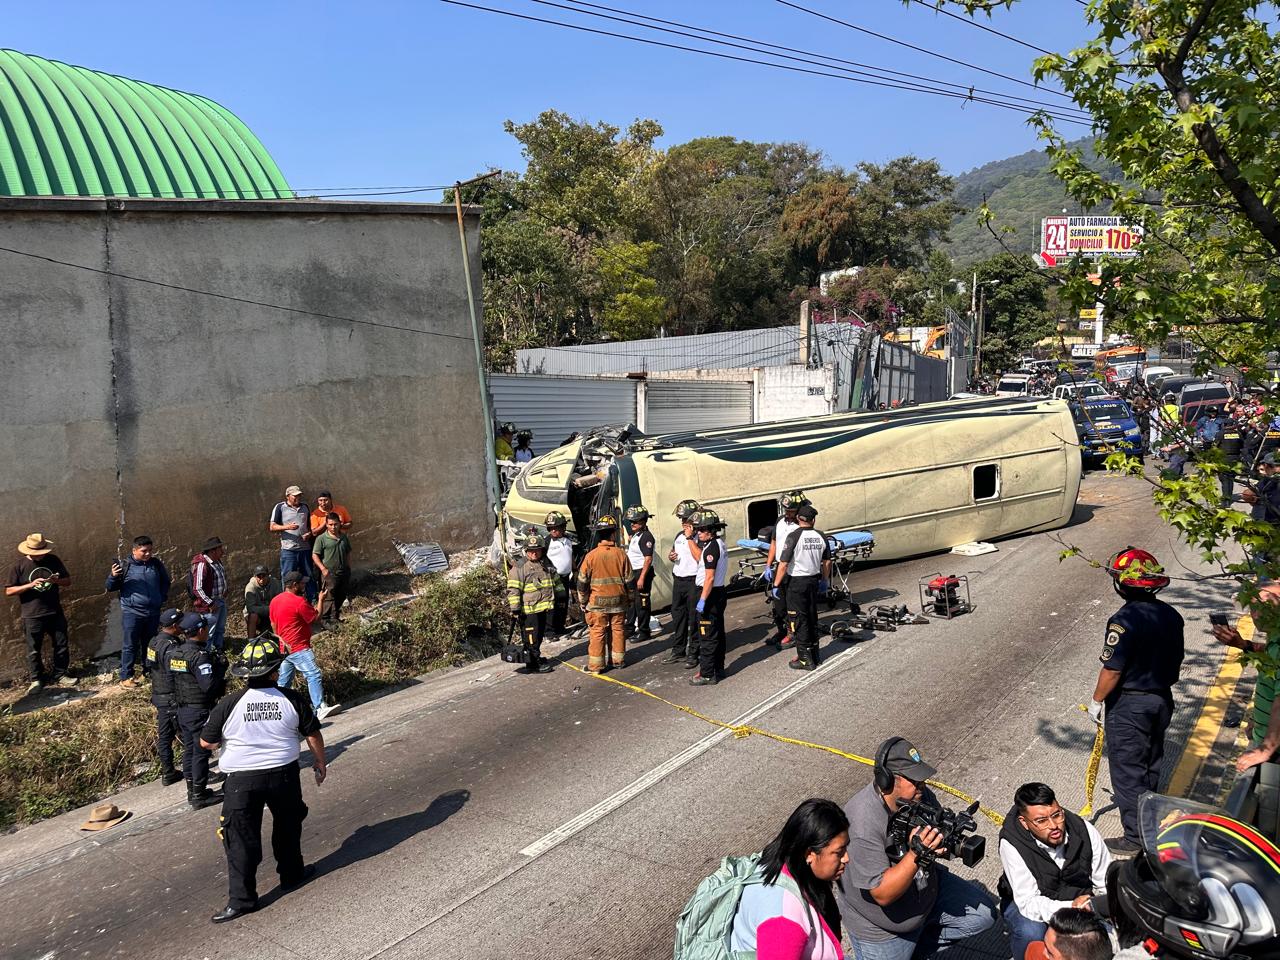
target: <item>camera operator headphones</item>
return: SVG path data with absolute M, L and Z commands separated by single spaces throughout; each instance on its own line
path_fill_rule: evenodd
M 900 736 L 894 736 L 883 742 L 876 754 L 873 772 L 875 786 L 882 793 L 888 793 L 894 786 L 896 779 L 896 775 L 887 770 L 888 753 L 897 743 L 904 742 L 904 738 Z

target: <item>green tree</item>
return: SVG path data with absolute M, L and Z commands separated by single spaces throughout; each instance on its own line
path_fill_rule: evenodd
M 977 280 L 982 289 L 984 332 L 981 344 L 982 368 L 987 372 L 1009 369 L 1015 364 L 1019 356 L 1031 350 L 1037 342 L 1054 333 L 1056 324 L 1053 315 L 1048 309 L 1047 295 L 1050 282 L 1036 267 L 1032 257 L 1018 254 L 1001 253 L 976 265 Z

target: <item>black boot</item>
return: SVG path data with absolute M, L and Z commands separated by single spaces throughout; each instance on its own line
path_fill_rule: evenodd
M 170 767 L 161 771 L 161 782 L 166 786 L 176 783 L 184 778 L 182 772 L 174 768 Z
M 221 796 L 210 792 L 205 785 L 195 785 L 188 781 L 188 801 L 192 810 L 199 810 L 217 804 L 222 800 Z

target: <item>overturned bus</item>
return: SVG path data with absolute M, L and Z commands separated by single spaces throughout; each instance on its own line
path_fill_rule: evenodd
M 624 540 L 630 529 L 620 521 L 626 507 L 643 503 L 653 514 L 649 525 L 659 544 L 652 607 L 658 609 L 670 603 L 671 577 L 666 553 L 681 528 L 672 510 L 687 497 L 717 511 L 728 526 L 724 534 L 732 560 L 744 551 L 733 544 L 776 522 L 780 493 L 802 488 L 819 511 L 817 526 L 829 534 L 866 529 L 875 535 L 875 559 L 895 559 L 944 550 L 969 541 L 988 540 L 1061 527 L 1070 521 L 1079 489 L 1081 460 L 1075 424 L 1066 401 L 1042 398 L 978 399 L 930 403 L 891 411 L 840 414 L 714 430 L 647 437 L 624 428 L 601 428 L 531 461 L 517 477 L 503 509 L 504 535 L 508 548 L 516 549 L 516 538 L 531 527 L 542 533 L 546 512 L 557 509 L 570 517 L 571 530 L 583 546 L 591 543 L 590 527 L 602 514 L 617 516 Z

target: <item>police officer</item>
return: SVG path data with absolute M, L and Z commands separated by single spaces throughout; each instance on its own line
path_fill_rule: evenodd
M 207 647 L 208 624 L 200 613 L 187 613 L 179 623 L 183 642 L 170 648 L 159 662 L 172 676 L 175 705 L 183 747 L 183 773 L 187 783 L 189 805 L 196 810 L 218 803 L 221 798 L 207 789 L 210 752 L 201 745 L 200 732 L 224 688 L 226 664 L 216 649 Z
M 319 721 L 308 698 L 291 689 L 277 688 L 279 668 L 285 657 L 273 635 L 264 634 L 250 641 L 231 672 L 246 679 L 247 687 L 221 699 L 211 711 L 199 737 L 203 749 L 222 747 L 220 765 L 226 776 L 220 833 L 227 856 L 229 895 L 227 906 L 211 918 L 214 923 L 226 922 L 257 909 L 256 870 L 262 858 L 261 827 L 264 806 L 272 811 L 273 824 L 271 841 L 282 889 L 294 889 L 315 874 L 315 866 L 305 867 L 301 849 L 301 827 L 308 810 L 302 796 L 299 769 L 299 740 L 306 738 L 311 751 L 316 785 L 323 783 L 328 772 Z
M 149 642 L 146 651 L 147 672 L 152 681 L 151 700 L 157 711 L 157 752 L 161 766 L 161 781 L 167 786 L 185 778 L 182 773 L 174 768 L 172 742 L 180 736 L 176 708 L 173 679 L 170 671 L 159 666 L 172 647 L 178 646 L 181 642 L 179 625 L 183 617 L 182 612 L 175 608 L 163 610 L 159 617 L 160 630 Z
M 807 502 L 796 512 L 798 526 L 789 533 L 781 548 L 771 592 L 776 606 L 785 598 L 790 635 L 796 647 L 797 656 L 788 663 L 793 670 L 815 670 L 819 662 L 817 597 L 827 592 L 831 568 L 832 555 L 826 536 L 813 527 L 818 511 Z
M 682 531 L 674 539 L 668 558 L 672 565 L 671 629 L 673 636 L 671 651 L 661 662 L 665 664 L 674 664 L 683 660 L 686 670 L 698 667 L 699 650 L 698 646 L 696 601 L 699 597 L 695 582 L 698 566 L 689 547 L 696 536 L 691 517 L 702 509 L 696 500 L 686 499 L 677 504 L 674 512 L 681 523 Z
M 728 552 L 720 533 L 726 525 L 714 510 L 704 509 L 692 517 L 697 539 L 690 544 L 690 551 L 698 565 L 695 580 L 697 595 L 695 610 L 698 616 L 699 656 L 699 672 L 689 681 L 692 686 L 715 685 L 723 678 L 726 649 L 725 617 Z
M 1243 452 L 1244 438 L 1240 415 L 1233 403 L 1228 409 L 1218 441 L 1218 447 L 1225 461 L 1226 469 L 1219 475 L 1224 505 L 1228 505 L 1233 501 L 1235 479 Z
M 558 636 L 566 631 L 573 565 L 573 544 L 567 535 L 567 517 L 559 511 L 551 511 L 546 516 L 544 522 L 548 532 L 546 547 L 546 558 L 554 568 L 562 589 L 556 591 L 555 604 L 552 614 L 550 627 L 552 634 Z
M 798 510 L 810 502 L 802 491 L 795 490 L 783 494 L 780 499 L 781 514 L 776 522 L 770 544 L 764 574 L 765 583 L 771 586 L 775 583 L 776 564 L 784 543 L 793 531 L 798 528 Z M 787 648 L 795 643 L 795 638 L 789 632 L 784 586 L 782 599 L 774 599 L 772 589 L 766 593 L 772 607 L 771 611 L 777 635 L 768 642 Z
M 637 642 L 647 642 L 651 637 L 650 622 L 651 592 L 655 571 L 653 565 L 656 540 L 646 525 L 651 513 L 642 505 L 635 505 L 627 508 L 623 516 L 630 526 L 630 536 L 627 549 L 627 556 L 636 577 L 629 616 L 630 629 Z
M 1172 685 L 1177 682 L 1184 653 L 1183 618 L 1173 608 L 1155 595 L 1170 583 L 1152 553 L 1130 546 L 1109 559 L 1107 566 L 1115 590 L 1126 602 L 1108 621 L 1100 669 L 1088 714 L 1101 724 L 1105 704 L 1105 734 L 1114 795 L 1121 814 L 1124 836 L 1106 842 L 1113 853 L 1134 853 L 1141 849 L 1137 803 L 1141 794 L 1158 788 L 1165 733 L 1173 712 Z

